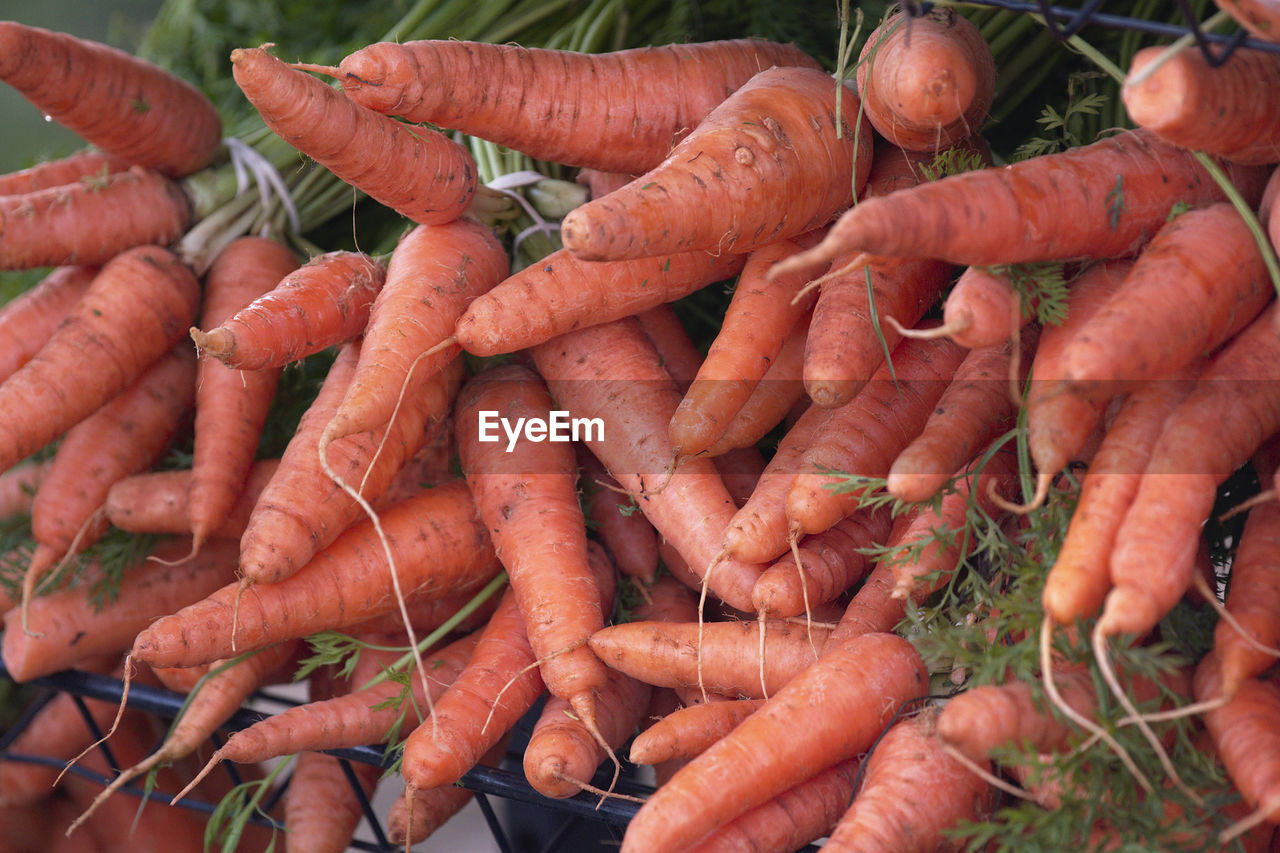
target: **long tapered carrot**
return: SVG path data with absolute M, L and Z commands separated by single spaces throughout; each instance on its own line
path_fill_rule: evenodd
M 136 634 L 133 652 L 136 659 L 159 666 L 196 665 L 293 637 L 307 636 L 320 630 L 345 628 L 397 608 L 383 546 L 370 521 L 353 525 L 292 576 L 278 582 L 255 584 L 240 594 L 235 636 L 231 619 L 241 584 L 222 586 L 194 604 L 157 621 Z M 476 589 L 501 569 L 463 482 L 453 480 L 385 510 L 380 519 L 406 596 L 438 597 L 460 589 Z
M 684 848 L 733 818 L 831 766 L 865 751 L 902 705 L 926 692 L 927 673 L 922 661 L 908 643 L 895 635 L 870 634 L 853 639 L 838 649 L 825 652 L 821 660 L 804 670 L 747 720 L 675 774 L 669 782 L 651 796 L 629 824 L 621 849 L 623 853 Z M 785 751 L 771 747 L 786 742 Z
M 477 169 L 468 151 L 436 130 L 406 125 L 354 103 L 317 78 L 293 68 L 259 48 L 233 50 L 231 57 L 233 78 L 267 123 L 280 137 L 374 199 L 419 224 L 442 224 L 458 218 L 471 202 L 477 187 Z
M 194 275 L 172 253 L 157 247 L 142 247 L 122 253 L 104 267 L 77 306 L 40 351 L 0 387 L 0 471 L 9 468 L 79 422 L 134 381 L 153 362 L 174 346 L 194 319 L 199 303 L 199 287 Z
M 658 537 L 652 525 L 628 496 L 620 492 L 620 488 L 596 456 L 579 444 L 577 455 L 580 468 L 580 485 L 586 518 L 595 525 L 595 531 L 609 552 L 620 572 L 645 584 L 654 583 L 659 564 Z
M 11 21 L 0 22 L 0 77 L 49 116 L 108 154 L 133 164 L 151 167 L 175 177 L 189 174 L 207 165 L 219 151 L 222 125 L 216 108 L 198 89 L 148 62 L 105 45 Z
M 745 40 L 660 46 L 598 54 L 588 54 L 481 43 L 437 40 L 371 44 L 344 59 L 338 72 L 346 96 L 374 110 L 418 122 L 428 122 L 500 143 L 539 159 L 619 173 L 640 174 L 661 162 L 676 143 L 732 92 L 764 68 L 793 65 L 816 68 L 818 63 L 793 46 Z
M 803 364 L 811 321 L 811 316 L 801 320 L 791 331 L 778 354 L 743 405 L 729 422 L 720 438 L 706 451 L 707 455 L 715 457 L 734 449 L 755 446 L 771 431 L 808 405 L 802 378 Z
M 89 286 L 97 272 L 96 268 L 88 266 L 69 266 L 56 269 L 34 286 L 6 304 L 0 312 L 0 381 L 6 379 L 31 358 L 44 344 L 53 331 L 67 315 Z
M 978 266 L 1078 258 L 1115 258 L 1132 253 L 1162 225 L 1176 202 L 1194 205 L 1223 200 L 1222 191 L 1191 153 L 1167 144 L 1142 129 L 1127 131 L 1083 147 L 1034 158 L 1008 166 L 953 175 L 884 198 L 868 199 L 843 215 L 821 244 L 803 255 L 810 263 L 858 250 L 887 255 L 939 258 L 963 265 Z M 1250 204 L 1258 202 L 1267 173 L 1259 167 L 1228 166 L 1228 174 Z
M 202 355 L 216 358 L 228 367 L 251 370 L 282 366 L 359 335 L 367 324 L 371 304 L 385 281 L 385 269 L 379 261 L 357 252 L 337 251 L 318 256 L 299 269 L 287 272 L 262 294 L 219 321 L 219 326 L 206 322 L 206 330 L 191 329 L 191 335 Z
M 650 765 L 677 759 L 691 758 L 699 754 L 734 728 L 764 704 L 765 699 L 743 699 L 730 702 L 708 702 L 677 709 L 649 726 L 632 741 L 629 757 L 633 763 Z
M 87 179 L 100 178 L 112 173 L 126 170 L 130 164 L 96 149 L 85 149 L 65 157 L 41 162 L 25 169 L 0 175 L 0 195 L 20 195 L 51 187 L 64 185 Z
M 361 801 L 352 785 L 353 778 L 366 801 L 371 799 L 382 772 L 379 766 L 362 762 L 348 762 L 350 777 L 343 765 L 345 759 L 319 752 L 307 752 L 298 756 L 285 797 L 284 816 L 287 831 L 284 835 L 286 853 L 341 853 L 349 849 L 357 828 L 365 815 Z
M 810 68 L 773 68 L 759 73 L 710 113 L 691 134 L 675 146 L 666 160 L 627 186 L 575 209 L 563 219 L 561 234 L 565 247 L 580 259 L 597 260 L 643 257 L 685 251 L 743 252 L 815 229 L 843 209 L 866 181 L 872 154 L 872 133 L 868 124 L 858 120 L 857 95 L 847 87 L 841 91 L 841 109 L 837 122 L 837 88 L 827 74 Z M 759 201 L 766 187 L 792 200 L 781 207 Z
M 387 268 L 385 281 L 371 304 L 360 357 L 352 382 L 325 432 L 330 440 L 383 425 L 390 420 L 398 400 L 419 395 L 431 377 L 458 351 L 441 351 L 432 356 L 418 357 L 451 333 L 458 318 L 472 301 L 505 279 L 510 269 L 506 252 L 490 229 L 468 219 L 442 225 L 421 225 L 405 234 L 398 242 Z
M 188 510 L 188 498 L 192 479 L 190 468 L 136 474 L 117 481 L 108 492 L 103 505 L 105 518 L 112 526 L 134 533 L 175 534 L 192 534 L 192 527 Z M 208 534 L 216 537 L 238 539 L 242 536 L 257 499 L 278 466 L 279 459 L 255 461 L 235 503 L 226 513 L 218 527 Z
M 190 490 L 187 499 L 187 511 L 195 548 L 223 524 L 246 485 L 280 375 L 278 367 L 249 371 L 235 370 L 210 358 L 202 358 L 199 363 Z M 200 321 L 208 327 L 216 327 L 274 287 L 298 265 L 292 252 L 280 243 L 260 237 L 242 237 L 223 248 L 206 274 Z

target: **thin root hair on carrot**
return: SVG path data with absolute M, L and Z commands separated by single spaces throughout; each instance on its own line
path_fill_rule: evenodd
M 587 645 L 587 638 L 582 639 L 556 651 L 523 667 L 511 677 L 495 695 L 488 714 L 480 730 L 482 735 L 486 732 L 502 697 L 508 689 L 526 673 L 540 666 L 547 661 Z M 594 729 L 594 723 L 583 722 L 596 738 L 600 737 L 598 729 Z
M 1277 493 L 1276 489 L 1272 488 L 1259 493 L 1237 504 L 1219 516 L 1216 520 L 1220 523 L 1225 521 L 1237 515 L 1248 511 L 1256 506 L 1269 502 L 1277 498 Z
M 1202 574 L 1196 573 L 1192 580 L 1192 586 L 1197 590 L 1223 621 L 1232 627 L 1248 645 L 1260 652 L 1273 657 L 1280 657 L 1280 648 L 1269 646 L 1261 643 L 1242 627 L 1235 617 L 1223 604 L 1209 586 L 1207 581 Z
M 914 329 L 906 328 L 894 318 L 886 315 L 882 320 L 902 337 L 925 340 L 944 338 L 967 329 L 969 324 L 965 322 L 948 325 L 942 325 L 927 329 Z
M 123 669 L 121 699 L 115 716 L 111 725 L 103 736 L 92 743 L 67 762 L 54 781 L 54 787 L 58 784 L 67 771 L 89 752 L 104 743 L 117 729 L 123 717 L 127 704 L 129 691 L 134 671 L 134 664 L 131 652 L 125 658 Z
M 994 478 L 987 483 L 987 497 L 1001 510 L 1020 515 L 1028 514 L 1040 508 L 1045 502 L 1052 479 L 1052 474 L 1045 472 L 1040 472 L 1037 477 L 1036 488 L 1031 500 L 1023 505 L 1009 501 L 998 493 L 998 483 Z

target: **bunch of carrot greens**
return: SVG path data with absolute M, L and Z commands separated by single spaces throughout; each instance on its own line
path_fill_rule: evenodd
M 141 49 L 155 64 L 68 37 L 0 21 L 0 76 L 94 147 L 0 179 L 0 262 L 27 273 L 0 314 L 0 529 L 7 611 L 0 654 L 16 683 L 75 667 L 188 696 L 158 750 L 146 716 L 97 702 L 88 710 L 125 767 L 104 790 L 35 762 L 0 761 L 0 819 L 16 827 L 34 807 L 59 816 L 20 849 L 50 849 L 67 831 L 83 851 L 135 832 L 183 849 L 345 850 L 362 815 L 355 789 L 403 783 L 386 825 L 396 843 L 416 844 L 469 801 L 457 782 L 476 765 L 499 763 L 518 720 L 536 715 L 522 772 L 545 797 L 615 797 L 622 764 L 653 765 L 657 784 L 628 827 L 622 850 L 793 850 L 822 837 L 831 850 L 1034 849 L 1267 849 L 1280 806 L 1275 534 L 1276 334 L 1271 165 L 1280 160 L 1278 55 L 1245 50 L 1213 70 L 1195 52 L 1093 27 L 1060 48 L 1032 16 L 956 3 L 922 12 L 828 4 L 812 15 L 733 3 L 561 2 L 346 4 L 298 12 L 288 3 L 166 4 Z M 9 747 L 93 770 L 100 757 L 70 703 L 49 702 Z M 264 684 L 305 680 L 309 701 L 240 731 L 211 754 L 205 743 Z M 147 789 L 220 801 L 207 823 L 179 809 L 133 809 L 114 792 L 141 777 Z M 387 769 L 343 766 L 329 751 L 382 743 Z M 1212 522 L 1244 493 L 1264 492 L 1227 534 Z

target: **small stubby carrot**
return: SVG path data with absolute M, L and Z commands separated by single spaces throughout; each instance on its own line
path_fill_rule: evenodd
M 1164 142 L 1143 129 L 1116 134 L 1094 143 L 1000 167 L 951 175 L 882 198 L 868 199 L 845 213 L 831 228 L 823 242 L 803 256 L 812 263 L 855 251 L 912 257 L 933 257 L 972 267 L 1052 260 L 1119 258 L 1133 253 L 1163 224 L 1176 203 L 1196 205 L 1223 200 L 1224 194 L 1191 153 Z M 1229 177 L 1250 205 L 1256 205 L 1268 175 L 1264 168 L 1225 164 Z
M 1280 160 L 1280 58 L 1267 51 L 1243 48 L 1232 52 L 1232 61 L 1211 66 L 1204 52 L 1192 46 L 1167 57 L 1165 47 L 1149 47 L 1134 53 L 1121 93 L 1127 113 L 1135 123 L 1184 148 L 1206 152 L 1234 162 L 1256 165 L 1272 164 Z
M 1245 679 L 1258 676 L 1275 663 L 1277 657 L 1264 651 L 1280 644 L 1280 620 L 1276 615 L 1280 592 L 1280 509 L 1274 501 L 1254 506 L 1249 512 L 1232 565 L 1225 605 L 1237 624 L 1221 619 L 1215 627 L 1214 646 L 1219 659 L 1224 695 L 1233 695 Z
M 194 274 L 169 251 L 158 247 L 142 247 L 124 252 L 105 265 L 77 305 L 36 355 L 0 386 L 0 469 L 5 471 L 75 425 L 133 382 L 148 366 L 177 344 L 194 318 L 199 305 L 199 286 Z
M 356 523 L 293 575 L 278 582 L 254 584 L 240 593 L 240 583 L 227 583 L 205 593 L 188 607 L 168 609 L 169 615 L 134 633 L 133 652 L 135 659 L 158 666 L 190 666 L 205 663 L 295 637 L 307 636 L 320 630 L 347 628 L 397 608 L 384 547 L 370 521 Z M 501 570 L 483 525 L 479 520 L 464 482 L 456 480 L 425 491 L 382 512 L 380 520 L 406 596 L 439 597 L 452 592 L 478 588 Z M 232 614 L 237 613 L 236 632 L 232 635 Z M 211 540 L 207 548 L 222 540 Z
M 895 635 L 877 633 L 855 638 L 837 648 L 827 651 L 734 730 L 684 767 L 646 801 L 628 826 L 621 849 L 623 853 L 684 848 L 731 820 L 823 770 L 866 751 L 903 704 L 927 692 L 927 672 L 922 660 L 909 643 Z M 784 751 L 769 746 L 786 743 Z
M 90 266 L 69 266 L 56 269 L 34 286 L 4 305 L 0 312 L 0 382 L 9 377 L 39 350 L 85 292 L 98 270 Z
M 817 68 L 818 63 L 793 46 L 748 39 L 732 41 L 671 45 L 593 54 L 471 42 L 432 40 L 372 44 L 344 58 L 338 73 L 347 97 L 374 110 L 415 122 L 427 122 L 500 143 L 541 160 L 634 175 L 647 171 L 665 158 L 672 147 L 728 95 L 764 68 L 793 65 Z
M 467 352 L 482 356 L 493 356 L 531 347 L 573 330 L 618 320 L 684 296 L 713 283 L 731 278 L 741 270 L 746 258 L 741 255 L 702 251 L 678 252 L 656 257 L 594 263 L 583 261 L 562 249 L 517 272 L 470 303 L 457 322 L 453 335 Z
M 191 328 L 190 333 L 202 356 L 214 357 L 228 367 L 245 370 L 280 367 L 360 335 L 367 324 L 373 299 L 385 283 L 386 269 L 380 262 L 359 252 L 337 251 L 320 255 L 278 280 L 270 289 L 207 330 Z
M 0 474 L 0 518 L 8 518 L 29 514 L 35 492 L 52 465 L 52 458 L 40 462 L 34 461 L 21 464 Z
M 995 803 L 988 783 L 943 750 L 941 741 L 936 735 L 937 711 L 928 708 L 916 715 L 895 723 L 875 746 L 865 761 L 862 781 L 850 807 L 826 841 L 832 851 L 867 853 L 922 853 L 936 849 L 949 839 L 945 832 L 963 822 L 979 820 Z
M 142 473 L 123 478 L 112 485 L 103 503 L 105 519 L 114 527 L 135 533 L 170 534 L 176 535 L 192 533 L 187 504 L 191 481 L 190 468 Z M 209 533 L 212 537 L 240 539 L 259 495 L 276 470 L 280 460 L 269 459 L 255 462 L 235 504 L 227 512 L 219 527 Z
M 22 195 L 0 197 L 0 269 L 25 269 L 48 266 L 104 264 L 125 250 L 146 244 L 169 245 L 183 235 L 193 220 L 191 201 L 177 183 L 154 171 L 136 166 L 103 178 L 48 188 Z
M 187 509 L 195 548 L 224 523 L 246 485 L 281 372 L 277 367 L 242 372 L 210 358 L 199 360 L 192 464 Z M 220 252 L 206 274 L 200 322 L 215 328 L 259 297 L 275 288 L 298 265 L 293 253 L 281 243 L 261 237 L 246 236 L 233 241 Z
M 969 266 L 961 273 L 950 290 L 944 305 L 942 329 L 958 343 L 970 349 L 988 347 L 1011 339 L 1018 329 L 1025 327 L 1032 318 L 1033 301 L 1023 299 L 1014 284 L 1012 272 L 1008 268 Z
M 221 145 L 221 121 L 215 107 L 197 88 L 152 64 L 106 45 L 11 21 L 0 22 L 0 77 L 53 119 L 113 157 L 179 178 L 204 167 L 214 159 Z
M 664 366 L 683 394 L 694 380 L 703 361 L 703 355 L 693 342 L 678 315 L 668 302 L 639 312 L 635 315 L 644 332 L 660 355 Z
M 580 468 L 579 482 L 583 497 L 584 513 L 622 574 L 647 585 L 654 583 L 659 563 L 658 536 L 653 527 L 629 496 L 622 493 L 621 488 L 596 457 L 584 447 L 577 445 L 577 457 Z
M 279 60 L 262 48 L 234 49 L 231 56 L 233 78 L 267 124 L 281 138 L 375 200 L 419 224 L 442 224 L 459 218 L 475 196 L 478 181 L 475 163 L 467 150 L 438 131 L 424 127 L 411 127 L 355 103 L 322 81 Z
M 357 827 L 365 816 L 361 802 L 352 786 L 353 779 L 367 801 L 371 799 L 383 770 L 378 766 L 317 752 L 304 752 L 297 757 L 285 796 L 284 819 L 287 830 L 284 834 L 284 853 L 341 853 L 349 849 Z
M 369 307 L 360 356 L 350 387 L 324 431 L 330 441 L 357 432 L 374 429 L 390 421 L 398 400 L 419 395 L 431 377 L 459 352 L 454 348 L 422 355 L 451 333 L 460 315 L 475 298 L 489 291 L 509 275 L 509 260 L 505 250 L 490 228 L 474 221 L 460 220 L 442 225 L 419 225 L 400 238 L 388 264 L 384 281 Z
M 629 757 L 632 762 L 645 765 L 658 764 L 671 760 L 691 758 L 699 754 L 734 728 L 764 704 L 765 699 L 741 699 L 729 702 L 709 702 L 680 708 L 663 717 L 636 736 L 631 745 Z
M 696 250 L 739 253 L 814 230 L 846 207 L 867 179 L 871 161 L 873 132 L 859 113 L 857 95 L 847 86 L 838 95 L 829 75 L 815 69 L 774 67 L 760 72 L 713 110 L 661 163 L 621 189 L 574 209 L 562 221 L 561 237 L 567 250 L 584 261 L 633 258 Z M 765 187 L 792 200 L 785 207 L 760 202 Z

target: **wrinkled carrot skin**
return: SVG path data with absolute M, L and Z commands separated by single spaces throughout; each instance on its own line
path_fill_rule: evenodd
M 1280 161 L 1280 59 L 1268 52 L 1245 48 L 1232 54 L 1235 61 L 1212 67 L 1199 49 L 1185 49 L 1162 61 L 1160 67 L 1135 86 L 1132 82 L 1164 53 L 1164 48 L 1146 48 L 1135 53 L 1128 71 L 1128 81 L 1120 91 L 1130 119 L 1171 143 L 1191 150 L 1199 150 L 1231 161 L 1251 165 L 1267 165 Z
M 221 587 L 233 578 L 235 570 L 235 543 L 212 542 L 199 555 L 178 565 L 169 566 L 143 559 L 126 572 L 115 601 L 100 610 L 95 607 L 89 587 L 75 587 L 33 599 L 29 610 L 29 628 L 43 636 L 28 636 L 22 629 L 18 610 L 5 614 L 6 625 L 0 650 L 13 680 L 25 681 L 72 666 L 81 659 L 100 654 L 118 653 L 127 650 L 137 634 L 159 616 L 172 613 Z M 178 560 L 190 554 L 190 540 L 176 539 L 159 544 L 152 555 L 167 560 Z
M 129 164 L 96 149 L 86 149 L 64 157 L 39 163 L 29 168 L 0 175 L 0 195 L 20 195 L 48 188 L 73 183 L 80 180 L 101 178 L 113 173 L 128 169 Z
M 193 273 L 169 251 L 156 247 L 142 247 L 120 254 L 103 268 L 72 312 L 36 356 L 0 386 L 0 470 L 6 470 L 76 424 L 132 383 L 147 367 L 179 342 L 198 310 L 200 288 Z
M 686 392 L 670 424 L 669 435 L 674 445 L 685 455 L 691 456 L 706 450 L 722 436 L 732 418 L 743 406 L 777 357 L 791 330 L 809 310 L 815 298 L 810 295 L 793 304 L 793 298 L 809 279 L 798 273 L 767 282 L 764 275 L 776 262 L 798 251 L 801 246 L 790 240 L 781 240 L 756 249 L 748 255 L 723 318 L 721 326 L 691 386 Z
M 30 289 L 4 305 L 0 312 L 0 381 L 6 379 L 34 356 L 82 296 L 98 271 L 94 266 L 69 266 L 56 269 Z
M 340 758 L 319 752 L 307 752 L 298 756 L 285 797 L 284 816 L 286 827 L 284 853 L 342 853 L 348 849 L 364 813 Z M 366 798 L 370 798 L 383 771 L 379 766 L 351 760 L 348 765 Z
M 698 622 L 669 622 L 641 621 L 614 625 L 595 632 L 589 646 L 606 664 L 654 686 L 669 687 L 699 687 L 699 667 L 703 685 L 708 691 L 757 699 L 776 693 L 795 675 L 815 659 L 814 646 L 821 647 L 829 631 L 821 627 L 774 621 L 766 624 L 762 685 L 759 637 L 760 625 L 752 622 L 705 622 L 699 627 Z M 700 657 L 698 651 L 699 636 L 702 644 Z
M 719 253 L 740 253 L 814 230 L 848 205 L 866 181 L 872 154 L 872 130 L 859 116 L 857 95 L 847 86 L 842 93 L 840 118 L 837 126 L 837 97 L 829 75 L 816 69 L 775 67 L 757 74 L 708 115 L 689 136 L 676 145 L 662 163 L 623 188 L 573 210 L 562 221 L 561 237 L 567 250 L 584 261 L 644 257 L 699 249 Z M 762 204 L 758 195 L 767 186 L 792 201 L 786 205 Z
M 825 652 L 822 659 L 802 672 L 743 723 L 675 774 L 665 786 L 654 793 L 631 821 L 620 849 L 623 853 L 684 848 L 744 812 L 767 801 L 817 773 L 866 750 L 904 703 L 927 692 L 927 670 L 910 644 L 895 635 L 873 634 L 855 638 L 838 648 Z
M 733 729 L 765 703 L 763 699 L 742 699 L 729 702 L 710 702 L 677 709 L 655 722 L 636 737 L 631 744 L 629 759 L 634 763 L 647 765 L 656 764 L 676 759 L 687 759 L 698 755 Z
M 1081 483 L 1081 490 L 1057 558 L 1046 577 L 1042 600 L 1045 611 L 1059 625 L 1071 625 L 1079 619 L 1092 617 L 1101 606 L 1111 583 L 1108 562 L 1118 529 L 1134 497 L 1164 421 L 1190 390 L 1190 382 L 1161 380 L 1143 384 L 1131 394 L 1108 429 Z M 1232 587 L 1239 564 L 1234 563 Z
M 271 288 L 214 326 L 209 324 L 207 331 L 192 329 L 191 335 L 202 355 L 215 358 L 228 367 L 246 370 L 280 367 L 360 335 L 367 324 L 372 301 L 385 283 L 386 270 L 379 261 L 357 252 L 337 251 L 321 255 L 277 280 Z
M 809 534 L 821 532 L 856 510 L 861 496 L 859 492 L 837 495 L 825 486 L 834 480 L 828 470 L 872 477 L 886 477 L 894 459 L 918 435 L 961 362 L 965 351 L 949 340 L 908 340 L 899 345 L 892 354 L 893 376 L 889 372 L 889 363 L 879 368 L 861 394 L 834 412 L 814 437 L 785 499 L 786 514 L 792 531 Z
M 186 505 L 191 528 L 197 546 L 223 523 L 245 488 L 280 375 L 280 368 L 244 371 L 231 368 L 208 356 L 199 361 L 190 490 Z M 201 323 L 216 328 L 240 310 L 275 287 L 298 266 L 293 253 L 279 242 L 259 237 L 242 237 L 225 247 L 206 273 Z
M 621 573 L 647 585 L 653 583 L 657 572 L 659 559 L 657 533 L 630 497 L 619 492 L 620 487 L 596 457 L 584 447 L 579 446 L 577 456 L 580 467 L 580 485 L 586 518 L 595 525 L 595 531 L 605 546 Z
M 665 430 L 681 396 L 636 321 L 626 320 L 579 330 L 533 348 L 533 358 L 558 404 L 574 418 L 601 418 L 605 424 L 604 439 L 587 444 L 625 490 L 635 496 L 638 506 L 664 539 L 670 542 L 700 577 L 719 552 L 722 533 L 734 511 L 733 501 L 710 459 L 686 459 L 668 478 L 663 472 L 676 456 Z M 709 591 L 738 609 L 747 610 L 758 567 L 733 560 L 721 560 L 708 580 Z
M 29 514 L 34 496 L 40 484 L 52 465 L 52 458 L 40 462 L 25 463 L 0 474 L 0 519 Z
M 681 393 L 686 393 L 694 380 L 703 361 L 703 355 L 692 341 L 678 316 L 669 304 L 665 303 L 637 313 L 636 318 L 662 359 L 663 366 L 676 382 Z
M 955 842 L 943 832 L 963 822 L 979 820 L 995 803 L 988 783 L 941 749 L 941 741 L 935 736 L 936 712 L 928 710 L 894 724 L 875 746 L 865 763 L 862 781 L 852 805 L 832 832 L 826 846 L 841 853 L 919 853 L 952 847 Z
M 986 117 L 994 96 L 996 70 L 991 51 L 978 29 L 954 10 L 938 8 L 916 17 L 895 12 L 870 34 L 859 59 L 857 82 L 868 120 L 880 135 L 899 147 L 913 151 L 937 151 L 975 134 Z
M 53 119 L 108 154 L 132 164 L 150 167 L 177 178 L 201 169 L 212 161 L 221 146 L 221 121 L 213 104 L 196 88 L 152 64 L 109 46 L 9 21 L 0 22 L 0 77 Z
M 1280 391 L 1275 368 L 1280 352 L 1274 329 L 1276 310 L 1273 305 L 1220 351 L 1205 368 L 1192 391 L 1165 421 L 1136 495 L 1117 534 L 1109 564 L 1114 587 L 1108 595 L 1096 630 L 1106 637 L 1122 633 L 1145 634 L 1170 610 L 1190 585 L 1203 524 L 1211 515 L 1217 489 L 1265 440 L 1280 429 Z M 1152 581 L 1152 570 L 1158 571 L 1158 580 Z
M 757 611 L 773 618 L 799 616 L 816 605 L 832 601 L 859 580 L 870 570 L 872 561 L 864 550 L 883 542 L 890 532 L 892 520 L 888 512 L 863 512 L 859 511 L 841 520 L 826 531 L 801 539 L 798 546 L 804 577 L 803 585 L 794 555 L 786 554 L 763 572 L 753 591 L 753 601 Z
M 772 430 L 787 419 L 798 405 L 807 404 L 802 378 L 803 363 L 810 325 L 809 318 L 805 318 L 791 330 L 780 351 L 765 374 L 746 401 L 730 421 L 721 437 L 706 451 L 706 455 L 715 457 L 734 449 L 754 446 Z
M 1092 144 L 998 168 L 952 175 L 884 198 L 869 199 L 848 211 L 831 229 L 825 241 L 805 256 L 814 261 L 853 251 L 913 257 L 933 257 L 972 267 L 1047 260 L 1120 258 L 1135 252 L 1165 221 L 1177 201 L 1195 205 L 1223 200 L 1221 191 L 1190 153 L 1163 142 L 1146 130 L 1122 132 Z M 1226 171 L 1249 204 L 1256 205 L 1266 179 L 1266 169 L 1226 164 Z M 1117 186 L 1123 194 L 1123 205 L 1118 204 Z
M 667 156 L 673 146 L 731 93 L 764 68 L 793 65 L 817 68 L 817 62 L 792 46 L 745 40 L 641 48 L 597 55 L 470 42 L 430 41 L 373 44 L 352 54 L 341 62 L 343 92 L 351 99 L 377 111 L 416 122 L 427 122 L 497 142 L 542 160 L 633 175 L 650 170 Z M 513 81 L 511 90 L 491 85 L 497 79 Z
M 1276 657 L 1251 645 L 1246 637 L 1265 647 L 1276 647 L 1280 640 L 1280 542 L 1280 507 L 1273 501 L 1253 507 L 1249 512 L 1231 568 L 1231 575 L 1225 604 L 1246 635 L 1223 619 L 1215 626 L 1214 647 L 1220 661 L 1222 683 L 1225 695 L 1233 695 L 1246 679 L 1258 676 L 1276 662 Z
M 187 196 L 179 185 L 156 172 L 137 167 L 97 180 L 53 187 L 23 195 L 0 197 L 0 269 L 24 269 L 48 266 L 105 264 L 126 249 L 147 244 L 168 245 L 183 235 L 192 222 L 193 213 Z
M 411 398 L 421 393 L 431 376 L 459 353 L 455 346 L 418 360 L 420 355 L 450 335 L 460 315 L 475 298 L 488 291 L 509 275 L 509 260 L 505 250 L 490 228 L 467 219 L 441 225 L 419 225 L 400 238 L 387 266 L 385 280 L 370 307 L 359 361 L 350 388 L 325 431 L 331 439 L 378 427 L 389 421 L 400 397 Z
M 1280 823 L 1280 686 L 1273 682 L 1251 678 L 1243 681 L 1225 705 L 1206 711 L 1204 720 L 1218 756 L 1232 781 L 1251 810 L 1265 809 L 1268 823 Z M 1211 653 L 1200 662 L 1195 672 L 1194 693 L 1197 701 L 1208 701 L 1223 696 L 1222 674 L 1217 653 Z
M 232 50 L 232 76 L 267 124 L 281 138 L 375 200 L 419 224 L 443 224 L 459 218 L 473 199 L 478 182 L 475 164 L 468 151 L 439 132 L 423 127 L 411 127 L 354 103 L 322 81 L 289 66 L 260 48 Z
M 192 530 L 187 508 L 191 481 L 190 469 L 179 469 L 137 474 L 119 480 L 108 490 L 104 503 L 105 519 L 114 527 L 134 533 L 173 534 L 191 534 Z M 211 532 L 211 536 L 238 540 L 243 533 L 258 497 L 278 467 L 279 459 L 256 461 L 250 470 L 249 476 L 234 505 L 227 511 L 220 526 Z
M 240 595 L 236 636 L 231 637 L 231 616 L 240 585 L 234 582 L 220 587 L 181 612 L 175 608 L 137 634 L 133 649 L 136 659 L 159 666 L 192 666 L 320 630 L 345 628 L 397 609 L 383 547 L 369 521 L 353 525 L 297 572 L 280 582 L 251 585 Z M 459 590 L 479 588 L 501 569 L 463 482 L 453 480 L 382 512 L 381 519 L 406 599 L 416 592 L 421 597 L 439 597 Z
M 710 284 L 731 278 L 743 268 L 745 256 L 701 251 L 672 253 L 656 257 L 594 263 L 581 260 L 562 249 L 512 275 L 487 293 L 475 299 L 458 320 L 454 334 L 465 351 L 479 356 L 493 356 L 531 347 L 578 329 L 618 320 L 684 296 Z

